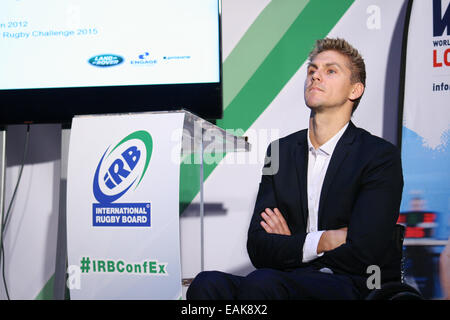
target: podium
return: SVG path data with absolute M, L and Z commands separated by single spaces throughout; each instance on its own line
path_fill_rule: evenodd
M 199 213 L 201 226 L 200 244 L 203 258 L 203 217 L 204 213 L 203 182 L 204 163 L 210 164 L 217 159 L 216 155 L 236 151 L 249 151 L 250 145 L 245 139 L 234 135 L 189 112 L 175 111 L 126 114 L 77 116 L 73 119 L 70 137 L 67 176 L 67 230 L 68 284 L 71 299 L 155 299 L 159 300 L 182 299 L 179 224 L 180 215 L 196 195 L 200 195 Z M 199 272 L 203 268 L 203 259 Z

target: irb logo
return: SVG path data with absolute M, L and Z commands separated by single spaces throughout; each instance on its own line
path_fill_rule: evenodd
M 95 172 L 93 183 L 93 193 L 98 202 L 104 204 L 113 202 L 125 194 L 133 185 L 137 188 L 142 180 L 150 162 L 153 146 L 152 137 L 147 131 L 137 131 L 132 133 L 120 141 L 117 145 L 112 148 L 108 147 L 101 158 Z
M 123 182 L 123 179 L 128 177 L 131 172 L 136 166 L 140 158 L 141 152 L 136 146 L 132 146 L 121 153 L 122 158 L 117 158 L 109 167 L 108 171 L 104 176 L 104 180 L 105 184 L 109 189 L 113 189 Z M 129 169 L 125 168 L 125 163 L 126 163 Z

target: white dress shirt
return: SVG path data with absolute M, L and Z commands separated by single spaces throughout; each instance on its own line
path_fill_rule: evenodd
M 318 231 L 318 215 L 320 196 L 323 183 L 329 163 L 336 145 L 348 126 L 348 122 L 340 131 L 319 148 L 315 149 L 312 144 L 309 136 L 310 130 L 308 129 L 307 135 L 309 155 L 308 156 L 307 183 L 308 208 L 307 233 L 303 248 L 303 256 L 302 261 L 305 263 L 313 260 L 323 255 L 323 253 L 317 255 L 317 249 L 320 238 L 322 234 L 325 230 Z

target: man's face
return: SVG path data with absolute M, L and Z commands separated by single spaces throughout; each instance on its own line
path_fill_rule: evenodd
M 305 102 L 308 107 L 317 111 L 327 108 L 341 107 L 343 105 L 347 105 L 352 106 L 352 102 L 348 99 L 353 98 L 352 94 L 353 86 L 351 82 L 351 71 L 349 67 L 350 62 L 348 57 L 336 51 L 329 50 L 318 53 L 308 66 L 304 89 L 304 94 Z

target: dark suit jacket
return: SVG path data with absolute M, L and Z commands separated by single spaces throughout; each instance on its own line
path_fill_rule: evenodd
M 399 150 L 394 145 L 359 128 L 350 123 L 334 150 L 327 170 L 320 197 L 318 217 L 318 230 L 328 230 L 348 227 L 346 243 L 309 263 L 302 263 L 302 250 L 305 239 L 308 212 L 307 195 L 307 170 L 308 154 L 307 129 L 299 131 L 274 142 L 269 146 L 263 171 L 272 171 L 271 174 L 263 174 L 259 187 L 255 206 L 248 233 L 247 249 L 251 260 L 256 268 L 272 268 L 286 270 L 311 265 L 318 268 L 327 267 L 337 273 L 357 276 L 365 279 L 372 274 L 367 273 L 368 265 L 378 265 L 381 269 L 381 282 L 400 279 L 400 264 L 401 252 L 395 250 L 393 235 L 398 216 L 403 186 L 402 170 Z M 292 234 L 291 236 L 268 234 L 260 225 L 261 218 L 260 213 L 269 208 L 279 208 L 285 218 Z M 278 141 L 279 159 L 276 158 Z

